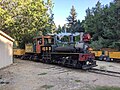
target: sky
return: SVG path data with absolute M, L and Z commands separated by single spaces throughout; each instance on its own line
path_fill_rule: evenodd
M 52 0 L 54 4 L 53 12 L 54 14 L 54 19 L 56 26 L 60 25 L 63 26 L 66 22 L 66 18 L 70 15 L 70 11 L 72 7 L 72 4 L 75 8 L 77 13 L 77 19 L 81 20 L 80 21 L 84 20 L 86 14 L 85 10 L 89 7 L 90 8 L 94 7 L 97 2 L 100 1 L 102 5 L 104 5 L 108 4 L 114 0 Z

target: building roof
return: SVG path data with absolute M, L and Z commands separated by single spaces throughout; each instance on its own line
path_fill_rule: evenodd
M 0 29 L 0 35 L 4 37 L 13 42 L 14 42 L 14 39 L 12 38 L 8 35 L 2 31 Z

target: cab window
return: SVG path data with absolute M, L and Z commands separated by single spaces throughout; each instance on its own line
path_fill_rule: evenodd
M 37 39 L 37 44 L 40 44 L 38 45 L 42 44 L 42 38 L 38 38 L 40 39 Z

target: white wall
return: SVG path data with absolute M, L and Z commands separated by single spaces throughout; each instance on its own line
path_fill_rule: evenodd
M 13 63 L 13 42 L 0 35 L 0 68 L 6 67 L 7 66 Z

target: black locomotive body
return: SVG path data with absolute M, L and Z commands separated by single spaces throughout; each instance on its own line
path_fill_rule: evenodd
M 45 45 L 41 47 L 41 52 L 42 58 L 41 56 L 41 61 L 47 63 L 54 63 L 65 66 L 71 67 L 75 67 L 85 69 L 89 69 L 93 67 L 97 66 L 96 63 L 96 61 L 94 61 L 94 57 L 95 58 L 93 53 L 90 53 L 88 49 L 89 48 L 88 43 L 90 39 L 90 38 L 89 34 L 86 34 L 82 33 L 82 35 L 80 35 L 81 40 L 77 43 L 74 42 L 74 38 L 75 38 L 73 34 L 72 36 L 70 35 L 67 36 L 70 37 L 69 42 L 64 42 L 64 45 L 62 42 L 62 45 L 60 45 L 57 43 L 56 42 L 57 40 L 56 39 L 57 37 L 53 39 L 56 41 L 54 41 L 55 43 L 52 45 Z
M 90 53 L 88 49 L 89 48 L 89 44 L 88 43 L 90 40 L 90 35 L 88 34 L 84 34 L 84 32 L 81 32 L 77 34 L 65 33 L 60 34 L 52 36 L 51 35 L 35 37 L 33 40 L 33 44 L 26 44 L 25 50 L 25 54 L 21 57 L 21 59 L 34 60 L 40 61 L 46 63 L 54 63 L 62 65 L 71 67 L 75 67 L 84 69 L 88 69 L 96 66 L 96 61 L 94 61 L 94 54 Z M 78 43 L 77 41 L 78 39 Z

